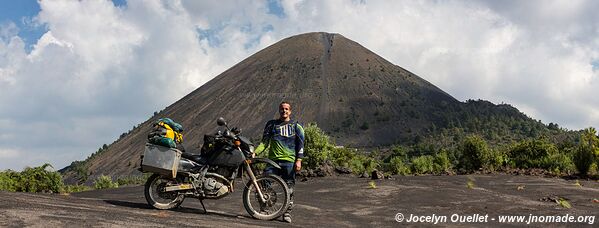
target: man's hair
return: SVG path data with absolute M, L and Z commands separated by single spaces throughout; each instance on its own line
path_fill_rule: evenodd
M 279 105 L 280 108 L 283 104 L 287 104 L 290 106 L 290 110 L 292 106 L 289 102 L 285 101 L 282 101 Z

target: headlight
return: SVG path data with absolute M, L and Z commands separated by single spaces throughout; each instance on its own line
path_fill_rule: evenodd
M 254 153 L 254 146 L 251 146 L 250 144 L 249 149 L 251 153 Z

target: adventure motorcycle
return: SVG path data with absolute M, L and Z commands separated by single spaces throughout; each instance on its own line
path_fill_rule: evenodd
M 280 177 L 273 175 L 255 176 L 253 164 L 264 163 L 279 168 L 281 167 L 274 162 L 265 158 L 253 158 L 254 145 L 247 138 L 240 135 L 241 131 L 236 128 L 230 129 L 222 117 L 217 120 L 217 125 L 226 127 L 224 132 L 219 131 L 214 135 L 205 135 L 201 155 L 182 153 L 175 170 L 172 175 L 164 172 L 156 172 L 149 167 L 144 167 L 144 162 L 142 157 L 142 171 L 155 173 L 145 183 L 144 193 L 148 204 L 157 209 L 172 209 L 180 206 L 186 197 L 191 197 L 199 199 L 205 212 L 204 199 L 219 199 L 233 192 L 233 183 L 238 171 L 244 172 L 249 179 L 244 187 L 243 196 L 243 204 L 248 213 L 256 219 L 269 220 L 279 217 L 286 211 L 290 201 L 290 194 L 288 186 Z M 156 145 L 146 144 L 146 152 L 148 147 Z M 150 157 L 144 151 L 144 156 Z

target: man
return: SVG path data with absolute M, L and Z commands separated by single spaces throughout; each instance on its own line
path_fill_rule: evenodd
M 260 153 L 268 148 L 268 158 L 277 163 L 281 168 L 280 170 L 270 166 L 264 170 L 264 174 L 272 174 L 279 175 L 286 182 L 289 187 L 291 194 L 290 204 L 283 216 L 284 221 L 291 223 L 291 212 L 293 204 L 293 188 L 295 184 L 295 174 L 301 170 L 301 162 L 303 157 L 304 139 L 304 130 L 302 126 L 291 118 L 291 104 L 285 101 L 280 103 L 279 108 L 279 119 L 271 120 L 266 123 L 261 144 L 256 148 L 256 153 Z

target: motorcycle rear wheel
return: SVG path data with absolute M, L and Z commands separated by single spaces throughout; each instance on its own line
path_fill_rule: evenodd
M 180 206 L 184 200 L 185 196 L 183 194 L 176 192 L 164 192 L 164 188 L 170 184 L 175 185 L 179 183 L 176 179 L 168 178 L 162 176 L 158 174 L 153 174 L 146 182 L 144 188 L 144 192 L 147 203 L 154 208 L 164 210 L 176 208 Z
M 243 203 L 246 210 L 252 217 L 262 220 L 271 220 L 280 217 L 288 208 L 290 200 L 290 193 L 287 185 L 279 176 L 271 175 L 257 177 L 256 181 L 260 187 L 266 201 L 265 203 L 260 202 L 256 187 L 253 185 L 251 180 L 247 183 L 243 193 Z

